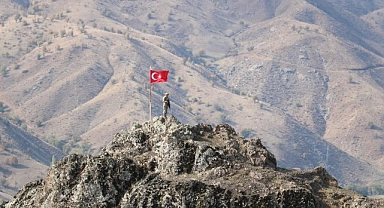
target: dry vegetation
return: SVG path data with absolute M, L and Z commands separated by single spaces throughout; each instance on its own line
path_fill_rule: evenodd
M 372 1 L 372 12 L 367 8 L 356 11 L 358 1 L 348 2 L 349 7 L 322 3 L 318 1 L 284 1 L 280 3 L 261 0 L 232 2 L 210 1 L 204 4 L 198 1 L 85 1 L 31 1 L 29 5 L 22 5 L 15 1 L 0 0 L 0 56 L 0 115 L 9 122 L 57 147 L 67 153 L 95 153 L 111 140 L 113 134 L 124 128 L 129 128 L 132 122 L 149 120 L 149 90 L 147 74 L 149 67 L 170 69 L 170 82 L 153 86 L 152 105 L 153 115 L 158 116 L 161 112 L 160 98 L 165 91 L 170 92 L 173 105 L 170 112 L 184 123 L 232 124 L 244 137 L 258 136 L 277 158 L 280 166 L 308 168 L 323 165 L 344 184 L 378 180 L 383 174 L 384 125 L 382 103 L 384 99 L 383 68 L 384 38 L 382 25 L 384 21 L 383 6 L 379 1 Z M 350 13 L 339 8 L 348 8 Z

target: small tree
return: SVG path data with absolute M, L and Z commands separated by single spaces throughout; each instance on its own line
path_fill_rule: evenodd
M 43 127 L 44 126 L 43 122 L 39 120 L 38 122 L 37 120 L 37 127 Z
M 349 76 L 348 81 L 349 79 L 349 83 L 353 83 L 353 77 L 351 76 Z
M 64 37 L 66 34 L 66 30 L 64 29 L 63 28 L 60 32 L 60 37 Z
M 21 13 L 20 15 L 19 13 L 15 15 L 14 19 L 16 22 L 20 21 L 22 17 L 21 18 Z
M 247 129 L 243 129 L 241 132 L 241 135 L 245 138 L 249 138 L 250 137 L 252 133 L 252 129 L 246 128 Z
M 130 80 L 135 80 L 135 74 L 134 73 L 130 73 L 128 76 Z
M 83 154 L 88 154 L 90 149 L 91 149 L 91 146 L 89 142 L 84 142 L 86 143 L 83 143 L 82 142 L 81 147 Z
M 4 113 L 6 108 L 6 107 L 3 102 L 0 102 L 0 113 Z
M 2 142 L 1 144 L 0 142 L 0 153 L 4 152 L 7 148 L 7 143 Z
M 56 159 L 54 155 L 52 155 L 51 162 L 51 166 L 52 166 L 56 163 Z
M 197 53 L 198 57 L 201 57 L 205 55 L 206 53 L 204 49 L 200 49 L 202 50 L 199 50 L 198 55 Z
M 9 165 L 13 166 L 18 164 L 18 159 L 14 156 L 10 157 L 12 158 L 6 158 L 5 161 L 6 164 Z
M 215 110 L 220 112 L 223 111 L 223 108 L 217 104 L 214 104 L 214 108 Z
M 372 122 L 368 122 L 368 128 L 370 129 L 374 129 L 374 123 Z
M 5 187 L 6 185 L 7 187 L 7 180 L 5 178 L 1 178 L 0 181 L 0 185 Z M 1 202 L 0 204 L 2 204 Z
M 3 77 L 7 77 L 8 73 L 7 67 L 3 66 L 1 70 L 1 73 Z
M 18 159 L 14 156 L 12 156 L 10 160 L 12 166 L 13 165 L 17 165 L 18 163 Z

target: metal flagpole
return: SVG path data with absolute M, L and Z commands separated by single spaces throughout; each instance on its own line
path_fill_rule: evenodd
M 150 84 L 150 99 L 149 97 L 150 100 L 149 105 L 149 109 L 150 121 L 152 121 L 152 108 L 151 110 L 152 102 L 152 84 Z
M 149 118 L 150 120 L 148 121 L 152 121 L 152 107 L 151 109 L 152 103 L 152 85 L 150 81 L 150 85 L 149 89 L 150 87 L 149 98 L 149 114 L 150 118 Z M 152 66 L 150 66 L 150 71 L 152 68 Z

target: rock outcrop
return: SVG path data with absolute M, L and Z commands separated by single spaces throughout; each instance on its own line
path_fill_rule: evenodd
M 273 154 L 266 150 L 258 138 L 246 140 L 236 134 L 235 130 L 229 125 L 223 124 L 213 127 L 209 125 L 200 124 L 193 126 L 182 124 L 172 116 L 167 119 L 156 117 L 153 121 L 140 124 L 133 124 L 131 130 L 123 130 L 117 133 L 109 145 L 105 147 L 99 155 L 94 156 L 70 155 L 57 162 L 50 170 L 45 179 L 35 181 L 24 186 L 13 199 L 3 206 L 7 208 L 26 207 L 40 207 L 44 208 L 59 207 L 119 207 L 123 208 L 140 207 L 306 207 L 384 207 L 384 202 L 367 198 L 356 193 L 339 187 L 337 182 L 324 168 L 320 167 L 308 171 L 288 170 L 277 167 L 276 160 Z

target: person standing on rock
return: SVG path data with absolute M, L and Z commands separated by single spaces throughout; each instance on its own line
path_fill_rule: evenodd
M 170 108 L 170 106 L 169 93 L 165 93 L 164 97 L 163 98 L 163 115 L 166 119 L 167 115 L 168 108 Z

